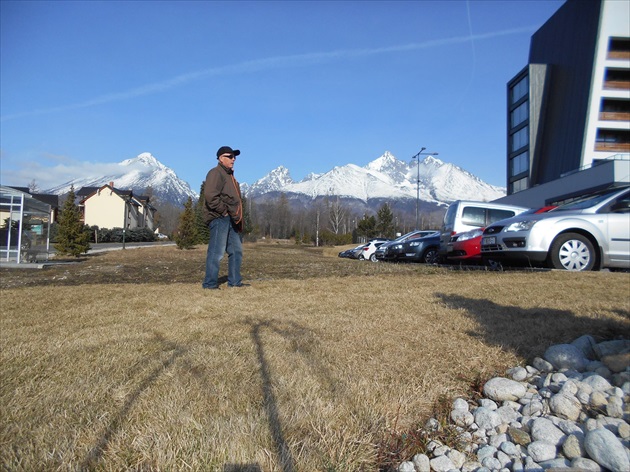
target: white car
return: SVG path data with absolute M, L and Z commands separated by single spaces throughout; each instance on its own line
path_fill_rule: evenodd
M 390 240 L 382 239 L 376 239 L 367 243 L 360 248 L 357 252 L 357 258 L 360 260 L 368 260 L 376 262 L 375 251 L 383 244 Z
M 597 270 L 601 268 L 630 269 L 630 186 L 609 189 L 586 196 L 556 208 L 546 213 L 520 215 L 494 223 L 484 230 L 481 243 L 482 258 L 505 263 L 516 262 L 574 271 Z

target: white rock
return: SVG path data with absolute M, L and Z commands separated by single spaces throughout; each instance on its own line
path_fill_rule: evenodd
M 512 458 L 521 456 L 520 455 L 520 449 L 517 445 L 512 442 L 508 441 L 504 441 L 500 446 L 500 450 Z
M 544 469 L 538 464 L 530 457 L 528 455 L 525 460 L 525 470 L 528 472 L 543 472 Z
M 502 469 L 505 468 L 510 465 L 512 461 L 511 457 L 506 454 L 500 450 L 497 453 L 496 458 L 499 462 L 501 465 Z
M 508 435 L 504 433 L 505 434 L 498 434 L 491 437 L 490 438 L 489 444 L 497 449 L 499 449 L 502 443 L 503 443 L 509 440 Z
M 461 469 L 462 472 L 472 472 L 476 471 L 482 466 L 481 463 L 474 461 L 466 461 L 463 465 Z
M 516 420 L 521 416 L 518 411 L 511 407 L 507 406 L 502 406 L 496 411 L 500 418 L 502 423 L 510 423 Z
M 512 379 L 519 382 L 525 380 L 528 376 L 528 370 L 522 367 L 515 367 L 508 370 L 507 373 Z
M 613 386 L 603 377 L 599 375 L 590 375 L 581 381 L 586 384 L 591 386 L 594 391 L 604 392 Z
M 498 405 L 492 400 L 485 398 L 483 398 L 478 401 L 479 406 L 493 410 L 493 411 L 498 409 Z
M 552 364 L 542 358 L 536 357 L 533 362 L 533 367 L 537 369 L 540 372 L 550 372 L 554 370 L 554 368 Z
M 534 416 L 540 416 L 544 410 L 544 406 L 542 402 L 537 400 L 534 400 L 528 404 L 523 407 L 522 412 L 523 416 L 529 417 Z
M 589 457 L 603 467 L 612 471 L 626 471 L 630 470 L 630 460 L 626 451 L 620 440 L 611 432 L 603 427 L 586 433 L 584 444 L 585 449 Z
M 594 461 L 590 459 L 586 458 L 575 458 L 571 463 L 571 467 L 575 469 L 582 470 L 590 472 L 602 472 L 601 466 Z
M 623 418 L 624 413 L 623 408 L 623 401 L 620 397 L 616 396 L 610 396 L 606 408 L 607 416 L 615 418 Z
M 507 400 L 516 401 L 525 395 L 527 391 L 525 386 L 522 384 L 513 380 L 501 377 L 496 377 L 487 381 L 483 388 L 484 395 L 495 401 L 503 401 Z
M 483 460 L 489 457 L 494 457 L 497 451 L 496 447 L 490 446 L 482 446 L 477 452 L 477 458 L 479 462 L 483 463 Z
M 548 347 L 543 356 L 543 357 L 557 369 L 561 369 L 565 368 L 570 369 L 574 369 L 580 372 L 584 371 L 588 362 L 581 350 L 574 345 L 568 344 L 559 344 Z
M 556 457 L 556 446 L 552 444 L 545 441 L 538 440 L 531 443 L 527 446 L 527 450 L 530 457 L 536 462 L 541 462 L 553 459 Z
M 466 456 L 462 453 L 454 449 L 452 449 L 447 453 L 447 457 L 450 459 L 457 469 L 461 469 L 466 460 Z
M 474 413 L 475 423 L 482 429 L 488 430 L 492 430 L 496 427 L 501 424 L 501 420 L 499 415 L 494 411 L 488 409 L 484 407 L 480 407 L 476 409 L 475 408 Z
M 452 409 L 455 410 L 460 410 L 469 411 L 469 407 L 468 403 L 465 399 L 461 398 L 456 398 L 458 399 L 455 399 L 452 405 Z
M 533 422 L 531 428 L 531 436 L 534 441 L 544 441 L 554 445 L 555 446 L 560 446 L 566 437 L 562 431 L 552 423 L 552 421 L 546 418 L 536 418 Z
M 486 457 L 482 462 L 482 466 L 487 468 L 491 470 L 497 470 L 501 468 L 502 467 L 500 462 L 497 458 L 491 457 Z
M 570 467 L 570 461 L 564 458 L 556 458 L 547 461 L 541 462 L 540 465 L 546 470 L 552 469 L 555 470 L 562 469 L 566 469 Z
M 472 425 L 475 421 L 472 413 L 466 410 L 455 409 L 451 411 L 450 416 L 451 420 L 455 425 L 465 427 Z
M 417 472 L 413 463 L 409 461 L 405 461 L 400 464 L 398 468 L 398 472 Z
M 451 460 L 447 456 L 443 455 L 430 460 L 430 465 L 431 469 L 435 472 L 447 472 L 456 467 Z
M 412 460 L 413 464 L 415 467 L 417 472 L 430 472 L 430 462 L 429 457 L 425 454 L 416 454 Z
M 553 396 L 549 401 L 550 409 L 559 417 L 568 419 L 575 421 L 578 419 L 582 410 L 582 405 L 576 397 L 567 393 L 567 394 L 561 392 Z

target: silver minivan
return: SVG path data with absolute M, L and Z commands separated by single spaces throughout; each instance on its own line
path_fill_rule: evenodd
M 459 233 L 476 229 L 482 229 L 491 224 L 497 221 L 515 216 L 528 210 L 528 208 L 510 205 L 485 202 L 459 200 L 450 204 L 445 214 L 441 230 L 440 245 L 440 254 L 441 260 L 448 256 L 449 242 L 452 236 Z

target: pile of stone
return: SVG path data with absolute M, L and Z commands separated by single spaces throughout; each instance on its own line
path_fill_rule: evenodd
M 461 397 L 453 402 L 450 420 L 458 435 L 459 444 L 454 449 L 434 440 L 429 443 L 426 454 L 418 454 L 398 467 L 398 472 L 445 472 L 449 471 L 478 472 L 536 472 L 552 469 L 557 470 L 630 472 L 630 340 L 622 339 L 597 343 L 592 336 L 583 336 L 568 344 L 550 346 L 542 358 L 536 358 L 531 366 L 511 368 L 505 377 L 497 377 L 488 381 L 483 388 L 484 397 L 473 405 Z M 425 427 L 428 432 L 439 430 L 438 421 L 432 418 Z

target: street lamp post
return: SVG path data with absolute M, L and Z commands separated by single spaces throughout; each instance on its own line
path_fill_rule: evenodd
M 422 147 L 420 151 L 410 159 L 417 159 L 417 180 L 416 184 L 417 189 L 416 206 L 416 230 L 420 229 L 419 228 L 419 182 L 420 184 L 419 175 L 419 157 L 422 155 L 438 155 L 438 152 L 431 152 L 427 153 L 423 152 L 427 148 Z

